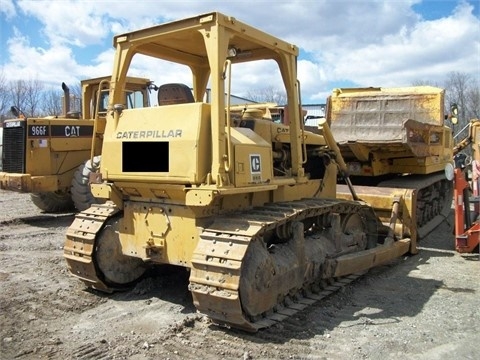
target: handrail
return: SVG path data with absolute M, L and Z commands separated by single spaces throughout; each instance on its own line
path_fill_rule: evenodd
M 453 136 L 453 139 L 456 139 L 466 128 L 470 126 L 470 123 L 468 123 L 468 124 L 464 126 L 461 130 L 457 132 L 457 134 Z
M 224 64 L 222 75 L 222 79 L 224 80 L 228 77 L 226 93 L 227 100 L 226 101 L 226 106 L 227 140 L 227 152 L 226 159 L 224 156 L 224 166 L 226 172 L 230 171 L 231 167 L 231 124 L 230 111 L 231 89 L 231 60 L 227 59 Z
M 97 124 L 99 120 L 99 110 L 101 94 L 102 86 L 106 83 L 110 84 L 110 80 L 104 79 L 100 81 L 98 88 L 96 100 L 95 105 L 95 112 L 93 122 L 94 120 L 93 133 L 91 146 L 91 150 L 90 159 L 93 164 L 93 159 L 95 155 L 95 144 L 97 136 L 96 137 L 98 125 Z
M 97 93 L 97 96 L 95 106 L 95 113 L 94 118 L 96 121 L 99 117 L 99 109 L 101 93 L 102 87 L 104 83 L 108 83 L 109 85 L 109 80 L 105 79 L 104 79 L 100 81 Z
M 302 149 L 302 164 L 305 164 L 307 161 L 307 153 L 305 137 L 305 127 L 303 119 L 302 108 L 300 85 L 300 81 L 298 79 L 296 80 L 297 86 L 297 90 L 298 102 L 299 106 L 298 107 L 300 127 L 301 127 Z

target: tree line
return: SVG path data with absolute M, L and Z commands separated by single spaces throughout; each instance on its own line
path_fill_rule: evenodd
M 0 121 L 13 117 L 10 110 L 11 106 L 17 106 L 28 117 L 58 116 L 63 114 L 63 92 L 60 84 L 54 89 L 47 87 L 45 83 L 37 79 L 19 80 L 13 80 L 7 81 L 3 73 L 0 73 Z M 415 86 L 424 85 L 431 85 L 446 89 L 445 101 L 446 113 L 450 113 L 450 106 L 454 104 L 458 105 L 458 125 L 453 125 L 447 121 L 447 125 L 451 125 L 454 133 L 458 138 L 462 137 L 466 127 L 471 119 L 480 119 L 480 90 L 478 80 L 465 73 L 459 72 L 451 72 L 447 76 L 443 84 L 434 83 L 427 80 L 418 80 L 411 84 Z M 274 102 L 283 105 L 286 101 L 286 94 L 282 91 L 269 86 L 262 89 L 248 91 L 247 97 L 253 101 L 264 102 Z M 80 84 L 68 84 L 71 96 L 80 99 L 81 92 Z
M 63 105 L 63 99 L 64 93 L 60 83 L 57 88 L 52 88 L 48 86 L 43 82 L 37 79 L 32 79 L 6 80 L 4 74 L 0 72 L 0 121 L 15 117 L 11 112 L 11 106 L 17 106 L 23 113 L 27 117 L 61 116 L 64 112 Z M 80 83 L 71 85 L 67 84 L 69 88 L 71 97 L 79 99 L 81 94 Z
M 440 87 L 446 89 L 445 100 L 445 113 L 450 114 L 452 105 L 458 106 L 458 123 L 454 124 L 447 119 L 446 125 L 451 127 L 455 138 L 456 143 L 468 135 L 468 125 L 471 119 L 480 119 L 480 87 L 477 79 L 465 73 L 459 72 L 450 72 L 447 76 L 443 84 L 440 84 L 426 80 L 418 80 L 411 84 L 415 86 L 424 85 L 428 85 Z

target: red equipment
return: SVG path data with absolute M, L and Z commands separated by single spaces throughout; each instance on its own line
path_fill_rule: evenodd
M 476 196 L 472 198 L 469 197 L 470 186 L 465 175 L 466 160 L 467 156 L 464 154 L 459 154 L 454 157 L 455 164 L 454 175 L 454 191 L 455 213 L 455 248 L 458 253 L 472 253 L 476 249 L 478 250 L 480 235 L 480 222 L 477 218 L 479 214 L 471 211 L 470 206 L 471 202 L 478 204 L 480 200 L 480 197 Z

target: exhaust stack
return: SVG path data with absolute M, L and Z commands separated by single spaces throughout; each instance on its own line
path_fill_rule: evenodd
M 67 117 L 70 111 L 70 93 L 69 88 L 63 81 L 62 84 L 62 90 L 64 91 L 63 108 L 63 116 L 66 117 Z

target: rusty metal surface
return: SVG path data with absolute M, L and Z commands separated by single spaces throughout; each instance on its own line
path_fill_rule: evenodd
M 411 119 L 421 123 L 443 127 L 444 117 L 443 103 L 444 99 L 444 90 L 439 88 L 427 86 L 428 87 L 382 88 L 360 89 L 335 89 L 329 101 L 331 109 L 329 113 L 331 127 L 336 139 L 339 143 L 353 141 L 383 143 L 402 142 L 404 122 Z
M 358 276 L 356 274 L 407 252 L 409 247 L 409 239 L 404 239 L 391 245 L 382 245 L 372 249 L 356 252 L 349 255 L 343 253 L 335 247 L 336 239 L 321 237 L 312 234 L 303 238 L 303 225 L 300 228 L 300 239 L 292 234 L 286 243 L 278 244 L 267 250 L 260 239 L 270 232 L 286 234 L 284 229 L 292 224 L 305 224 L 333 213 L 347 214 L 366 213 L 371 214 L 371 207 L 355 202 L 323 200 L 305 200 L 279 204 L 274 204 L 244 213 L 217 218 L 214 224 L 202 233 L 193 257 L 189 288 L 192 293 L 195 305 L 199 311 L 209 316 L 214 322 L 254 332 L 261 328 L 271 326 L 331 293 Z M 325 263 L 319 253 L 330 258 Z M 341 260 L 337 269 L 337 259 Z M 339 275 L 347 278 L 338 279 Z M 291 230 L 298 234 L 299 230 Z
M 455 236 L 455 248 L 457 252 L 462 253 L 471 253 L 475 251 L 478 252 L 478 248 L 480 241 L 480 224 L 477 220 L 467 231 L 461 234 Z
M 351 274 L 352 272 L 357 273 L 385 263 L 390 260 L 408 252 L 410 245 L 410 239 L 403 239 L 393 243 L 391 246 L 381 246 L 358 253 L 348 254 L 335 259 L 329 260 L 335 263 L 335 272 L 331 277 L 339 277 Z
M 32 192 L 32 185 L 31 176 L 28 174 L 16 174 L 4 172 L 0 172 L 0 188 L 2 189 L 21 192 Z

